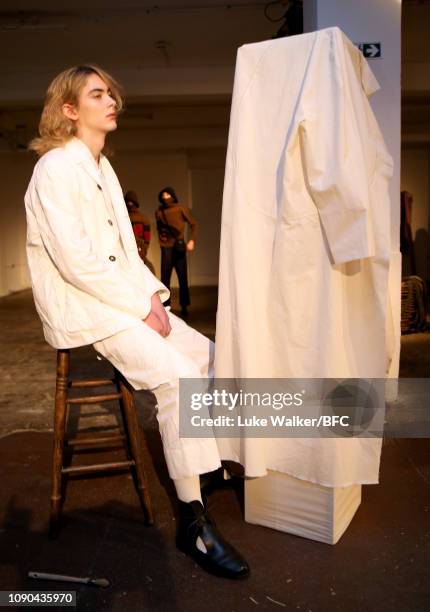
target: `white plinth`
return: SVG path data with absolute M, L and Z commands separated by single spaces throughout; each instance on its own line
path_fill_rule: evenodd
M 332 488 L 319 485 L 295 478 L 287 474 L 275 471 L 269 471 L 267 477 L 245 480 L 245 520 L 250 523 L 261 525 L 311 539 L 330 544 L 335 544 L 346 530 L 361 502 L 361 485 Z

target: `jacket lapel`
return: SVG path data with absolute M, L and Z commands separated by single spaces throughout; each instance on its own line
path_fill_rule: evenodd
M 66 143 L 65 148 L 75 163 L 79 164 L 99 185 L 100 181 L 97 169 L 96 163 L 89 148 L 77 137 L 74 137 Z
M 104 176 L 111 200 L 124 250 L 130 262 L 133 263 L 133 257 L 137 252 L 137 247 L 128 212 L 126 207 L 122 190 L 116 175 L 106 156 L 102 156 L 101 163 Z
M 87 161 L 88 160 L 83 160 L 79 163 L 82 167 L 96 182 L 101 188 L 99 175 L 96 167 L 95 164 L 91 163 L 91 160 Z

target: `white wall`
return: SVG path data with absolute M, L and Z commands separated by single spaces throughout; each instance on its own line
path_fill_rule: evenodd
M 196 285 L 218 285 L 219 253 L 222 201 L 226 150 L 224 149 L 203 150 L 191 152 L 189 156 L 189 171 L 192 205 L 194 214 L 199 223 L 197 238 L 197 246 L 196 250 L 189 259 L 189 271 L 192 283 Z
M 26 236 L 26 224 L 24 202 L 24 194 L 32 171 L 33 161 L 29 155 L 24 153 L 0 153 L 0 160 L 0 295 L 6 295 L 11 292 L 22 290 L 30 286 L 30 282 L 26 260 L 25 246 Z

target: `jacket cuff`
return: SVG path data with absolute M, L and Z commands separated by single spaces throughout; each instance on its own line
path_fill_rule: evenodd
M 332 214 L 328 214 L 320 210 L 320 217 L 328 243 L 334 264 L 339 264 L 371 257 L 375 256 L 375 242 L 372 227 L 369 218 L 369 214 L 367 210 L 337 212 Z
M 142 261 L 141 264 L 141 268 L 143 280 L 143 287 L 146 294 L 150 297 L 156 293 L 158 293 L 162 302 L 166 301 L 170 296 L 170 292 L 167 288 L 147 267 Z

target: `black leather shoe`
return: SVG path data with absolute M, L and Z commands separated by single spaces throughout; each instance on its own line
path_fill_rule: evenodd
M 222 536 L 200 501 L 193 501 L 189 503 L 179 501 L 180 511 L 179 524 L 176 539 L 177 548 L 191 557 L 204 569 L 210 573 L 218 576 L 235 579 L 248 577 L 250 569 L 247 563 L 237 550 L 226 541 Z M 198 550 L 196 543 L 198 537 L 200 537 L 205 546 L 207 553 Z

